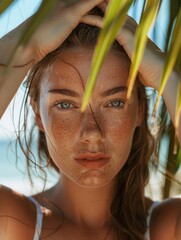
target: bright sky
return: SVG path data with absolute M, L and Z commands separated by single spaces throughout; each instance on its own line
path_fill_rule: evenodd
M 1 37 L 9 31 L 14 28 L 31 15 L 33 14 L 33 13 L 38 7 L 41 2 L 41 0 L 15 0 L 13 5 L 6 12 L 0 16 L 0 37 Z M 12 104 L 13 106 L 12 102 L 9 107 L 0 121 L 0 139 L 5 138 L 9 136 L 12 136 L 14 131 L 14 127 L 12 123 Z M 168 5 L 168 0 L 164 0 L 162 6 L 162 11 L 158 18 L 158 21 L 156 25 L 156 31 L 159 35 L 159 42 L 157 43 L 160 47 L 162 46 L 162 42 L 164 38 L 164 30 L 167 22 L 165 18 L 166 14 L 164 13 L 168 13 L 167 7 Z M 15 113 L 19 112 L 20 105 L 22 101 L 23 93 L 22 89 L 20 89 L 17 94 L 16 97 L 15 108 Z M 133 15 L 138 22 L 139 18 L 139 14 L 140 15 L 138 11 L 137 12 L 133 14 L 132 10 L 130 10 L 130 15 Z M 140 0 L 139 0 L 137 4 L 138 5 L 139 5 L 137 9 L 141 9 L 141 5 L 142 1 Z M 18 122 L 16 118 L 14 121 L 16 127 L 17 122 Z M 163 17 L 164 14 L 164 19 Z
M 27 18 L 33 14 L 36 9 L 37 9 L 41 2 L 41 0 L 15 0 L 11 7 L 9 7 L 7 11 L 0 16 L 0 37 L 1 37 L 14 28 L 22 22 Z M 10 137 L 12 136 L 14 132 L 14 128 L 12 118 L 12 114 L 13 100 L 12 102 L 0 121 L 0 139 Z M 19 111 L 21 104 L 23 96 L 23 92 L 20 88 L 17 94 L 16 93 L 15 110 L 15 114 Z M 14 121 L 16 127 L 18 121 L 17 117 Z

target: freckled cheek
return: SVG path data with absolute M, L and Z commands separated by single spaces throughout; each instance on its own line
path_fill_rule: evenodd
M 63 117 L 57 114 L 52 114 L 49 120 L 47 130 L 52 140 L 57 147 L 60 147 L 62 144 L 64 148 L 65 148 L 70 146 L 75 138 L 77 131 L 78 128 L 79 130 L 79 123 L 75 120 L 73 116 L 71 117 Z
M 115 138 L 116 139 L 118 139 L 131 136 L 133 135 L 135 128 L 135 120 L 134 116 L 132 117 L 127 117 L 126 115 L 124 116 L 117 116 L 110 118 L 107 120 L 105 122 L 106 129 L 104 130 L 108 133 L 107 134 Z
M 130 153 L 132 144 L 133 137 L 135 129 L 135 117 L 130 115 L 126 115 L 118 118 L 116 117 L 112 118 L 112 121 L 109 121 L 109 123 L 107 123 L 107 138 L 108 144 L 115 160 L 118 168 L 122 166 L 126 161 Z

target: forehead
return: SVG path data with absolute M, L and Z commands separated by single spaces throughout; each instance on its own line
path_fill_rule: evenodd
M 91 62 L 93 53 L 93 49 L 79 48 L 73 48 L 69 49 L 66 49 L 59 55 L 51 66 L 47 70 L 41 82 L 42 87 L 48 89 L 55 87 L 63 87 L 72 88 L 77 90 L 81 89 L 85 89 L 86 84 L 91 70 Z M 95 92 L 96 90 L 100 91 L 113 86 L 119 86 L 121 85 L 126 86 L 129 72 L 129 68 L 130 64 L 127 57 L 124 53 L 115 53 L 112 49 L 107 55 L 98 75 L 96 83 Z

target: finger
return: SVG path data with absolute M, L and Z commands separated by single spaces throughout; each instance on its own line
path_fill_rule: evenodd
M 99 28 L 103 28 L 103 18 L 97 15 L 84 15 L 81 20 L 81 22 L 87 24 L 99 27 Z M 133 33 L 134 35 L 136 30 L 138 25 L 137 25 L 136 21 L 132 18 L 128 16 L 127 15 L 126 20 L 124 24 L 120 30 L 118 34 L 121 35 L 124 33 L 125 35 L 128 31 Z
M 134 34 L 132 32 L 134 31 L 130 31 L 130 25 L 129 28 L 126 26 L 124 26 L 119 32 L 116 37 L 116 38 L 120 45 L 124 48 L 128 55 L 131 60 L 132 53 L 134 48 Z M 103 23 L 103 18 L 99 17 L 101 16 L 90 15 L 86 15 L 82 17 L 81 22 L 90 25 L 95 26 L 102 29 L 104 24 Z M 127 46 L 130 45 L 131 47 L 129 47 Z M 130 51 L 130 49 L 132 46 L 132 48 Z
M 78 12 L 78 13 L 82 12 L 81 13 L 82 16 L 88 12 L 93 8 L 103 2 L 103 0 L 83 0 L 85 1 L 81 1 L 76 4 L 75 5 L 73 10 L 74 12 L 74 14 Z
M 89 25 L 95 26 L 102 29 L 104 25 L 103 18 L 99 16 L 95 15 L 84 15 L 81 20 L 81 22 Z M 126 36 L 130 34 L 128 33 L 132 33 L 136 30 L 131 29 L 131 27 L 129 23 L 130 23 L 130 20 L 127 21 L 129 22 L 124 24 L 124 25 L 117 35 L 116 39 L 117 38 L 119 38 L 119 42 L 121 45 L 125 45 L 125 42 L 127 38 Z
M 95 26 L 101 28 L 103 27 L 103 18 L 99 16 L 95 15 L 97 16 L 93 15 L 86 15 L 82 17 L 81 22 L 89 25 Z
M 101 12 L 105 13 L 107 8 L 107 3 L 105 2 L 103 2 L 98 5 L 98 7 L 103 11 Z

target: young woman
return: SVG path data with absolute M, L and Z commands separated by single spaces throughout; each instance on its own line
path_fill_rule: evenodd
M 162 55 L 150 41 L 139 70 L 140 76 L 137 80 L 130 99 L 126 100 L 127 82 L 133 45 L 135 24 L 131 19 L 118 35 L 117 39 L 109 52 L 99 73 L 95 88 L 86 111 L 81 113 L 80 109 L 91 66 L 91 59 L 102 22 L 102 12 L 106 7 L 106 2 L 98 0 L 83 1 L 65 9 L 60 15 L 58 5 L 53 14 L 41 26 L 33 36 L 28 46 L 20 49 L 15 59 L 10 73 L 4 74 L 4 68 L 25 27 L 30 19 L 1 39 L 0 44 L 0 85 L 1 107 L 1 116 L 27 73 L 29 74 L 26 83 L 32 107 L 34 111 L 35 123 L 39 130 L 38 147 L 41 168 L 42 161 L 46 161 L 48 166 L 60 172 L 60 178 L 56 186 L 33 197 L 25 197 L 3 186 L 0 189 L 0 239 L 28 239 L 46 239 L 53 240 L 58 239 L 101 240 L 152 239 L 177 240 L 181 239 L 181 199 L 172 199 L 166 200 L 161 203 L 154 203 L 149 199 L 144 197 L 144 188 L 149 178 L 148 163 L 154 148 L 154 142 L 147 125 L 147 100 L 144 86 L 150 86 L 158 89 L 164 59 Z M 174 70 L 163 94 L 169 112 L 174 123 L 176 96 L 179 77 Z M 30 142 L 26 149 L 28 165 L 31 160 L 29 150 Z M 180 124 L 177 132 L 179 141 L 181 142 Z

